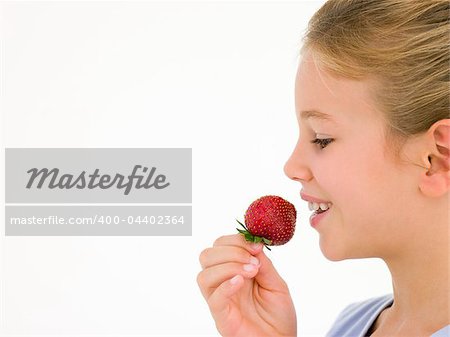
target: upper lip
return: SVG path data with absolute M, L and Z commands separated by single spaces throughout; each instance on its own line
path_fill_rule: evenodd
M 306 201 L 310 202 L 319 203 L 317 204 L 323 203 L 327 204 L 331 202 L 324 200 L 322 200 L 317 198 L 304 193 L 305 192 L 300 192 L 301 198 Z

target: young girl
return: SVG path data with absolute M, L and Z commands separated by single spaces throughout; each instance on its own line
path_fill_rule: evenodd
M 449 208 L 450 162 L 449 69 L 450 59 L 449 0 L 330 0 L 312 17 L 302 48 L 295 89 L 299 136 L 295 149 L 285 166 L 286 176 L 301 184 L 301 198 L 308 202 L 332 205 L 325 213 L 311 216 L 311 223 L 320 236 L 320 249 L 326 258 L 333 261 L 348 259 L 379 257 L 386 263 L 392 275 L 393 294 L 351 304 L 342 311 L 328 332 L 327 337 L 399 336 L 412 337 L 450 337 L 449 299 Z M 296 336 L 296 314 L 288 287 L 263 251 L 261 244 L 250 244 L 239 234 L 219 237 L 212 246 L 200 254 L 201 271 L 197 281 L 210 309 L 218 330 L 224 336 Z

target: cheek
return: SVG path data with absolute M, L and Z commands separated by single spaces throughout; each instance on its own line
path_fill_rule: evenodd
M 327 197 L 338 206 L 343 209 L 355 209 L 370 211 L 385 206 L 384 202 L 386 193 L 385 189 L 386 185 L 392 184 L 387 167 L 383 158 L 383 153 L 378 149 L 373 149 L 369 151 L 361 151 L 360 147 L 359 149 L 350 149 L 340 153 L 332 153 L 315 169 L 317 182 L 321 187 Z
M 392 229 L 392 219 L 397 218 L 395 204 L 399 197 L 396 192 L 399 182 L 395 177 L 394 171 L 385 160 L 382 152 L 374 150 L 353 155 L 343 162 L 342 161 L 326 174 L 326 183 L 330 189 L 325 188 L 329 193 L 329 197 L 335 202 L 343 224 L 351 237 L 358 237 L 369 234 L 372 239 L 376 240 L 376 237 L 384 238 Z M 338 159 L 334 157 L 334 161 L 337 165 Z
M 370 150 L 364 151 L 360 148 L 349 146 L 339 152 L 329 152 L 314 169 L 316 173 L 315 177 L 324 197 L 328 198 L 334 203 L 335 211 L 332 226 L 321 234 L 320 245 L 323 253 L 331 260 L 339 260 L 350 257 L 369 256 L 377 256 L 380 250 L 390 251 L 394 245 L 393 240 L 401 236 L 405 221 L 399 215 L 395 205 L 399 202 L 407 204 L 404 198 L 411 193 L 400 195 L 398 191 L 408 184 L 404 174 L 394 167 L 384 156 L 383 149 L 373 146 Z

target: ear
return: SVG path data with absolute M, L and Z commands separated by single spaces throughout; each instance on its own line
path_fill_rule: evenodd
M 425 135 L 427 142 L 426 153 L 422 159 L 425 164 L 427 171 L 423 173 L 420 178 L 419 189 L 426 195 L 430 197 L 439 197 L 446 194 L 450 188 L 450 119 L 445 119 L 439 121 L 432 125 Z

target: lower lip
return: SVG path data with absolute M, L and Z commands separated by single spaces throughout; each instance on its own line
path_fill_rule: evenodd
M 326 211 L 318 214 L 314 213 L 312 214 L 309 220 L 312 227 L 316 227 L 321 220 L 328 214 L 330 209 L 329 209 Z

